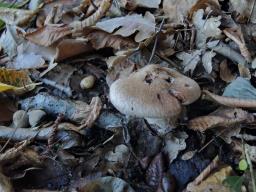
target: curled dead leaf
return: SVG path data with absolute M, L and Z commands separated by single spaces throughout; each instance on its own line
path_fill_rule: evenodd
M 224 60 L 220 63 L 220 78 L 224 81 L 228 83 L 235 79 L 235 75 L 233 74 L 232 73 L 228 66 L 227 61 L 226 59 Z
M 68 27 L 64 25 L 65 26 L 46 26 L 38 29 L 32 32 L 29 32 L 25 34 L 25 38 L 34 43 L 40 45 L 47 47 L 53 44 L 64 37 L 71 34 L 71 29 Z
M 254 120 L 254 116 L 245 111 L 241 109 L 235 108 L 236 109 L 224 108 L 220 108 L 208 115 L 195 118 L 189 121 L 188 128 L 198 131 L 202 132 L 209 129 L 219 127 L 232 127 L 232 125 L 239 123 L 246 122 L 250 122 Z
M 25 25 L 37 14 L 38 10 L 30 10 L 16 9 L 12 8 L 0 7 L 0 19 L 2 20 L 7 24 L 20 26 L 24 26 Z
M 93 31 L 87 35 L 86 36 L 86 37 L 90 42 L 92 44 L 93 48 L 98 49 L 96 50 L 103 48 L 110 47 L 114 49 L 119 51 L 124 49 L 135 48 L 137 44 L 133 41 L 127 38 L 117 35 L 113 35 L 103 31 Z

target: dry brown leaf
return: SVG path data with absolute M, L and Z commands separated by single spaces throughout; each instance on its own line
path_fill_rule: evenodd
M 61 41 L 60 41 L 56 47 L 56 52 L 54 57 L 56 61 L 60 61 L 70 57 L 78 55 L 78 54 L 85 53 L 93 51 L 93 49 L 91 45 L 87 43 L 86 39 L 65 39 Z
M 241 109 L 235 108 L 236 109 L 228 108 L 220 108 L 218 109 L 212 113 L 206 116 L 197 117 L 189 121 L 188 128 L 198 131 L 202 132 L 208 129 L 210 129 L 218 127 L 230 127 L 235 124 L 240 123 L 247 121 L 249 122 L 253 120 L 253 115 L 252 115 L 245 111 Z
M 25 25 L 31 20 L 33 16 L 35 16 L 38 11 L 39 10 L 30 10 L 16 9 L 12 8 L 0 7 L 0 19 L 2 20 L 7 24 L 21 26 Z
M 237 14 L 237 21 L 242 22 L 243 22 L 243 23 L 247 21 L 250 16 L 252 7 L 253 7 L 253 1 L 255 0 L 238 0 L 240 1 L 234 0 L 230 0 L 230 11 L 235 11 Z
M 238 68 L 240 76 L 246 79 L 251 79 L 251 73 L 249 68 L 242 64 L 238 64 Z
M 223 183 L 223 182 L 226 178 L 232 174 L 232 168 L 229 166 L 227 166 L 220 169 L 219 170 L 208 177 L 198 185 L 188 184 L 187 189 L 186 187 L 186 192 L 209 192 L 207 191 L 216 192 L 230 192 L 230 191 L 229 187 L 225 186 Z
M 221 8 L 218 0 L 198 0 L 193 6 L 190 10 L 189 13 L 189 18 L 192 18 L 194 13 L 200 9 L 206 10 L 206 8 L 212 11 L 216 11 L 215 10 L 219 11 L 220 9 Z
M 187 18 L 189 10 L 190 10 L 197 1 L 198 0 L 164 0 L 163 3 L 163 9 L 166 16 L 168 16 L 170 22 L 180 24 L 180 23 L 184 23 L 184 20 Z
M 92 127 L 93 124 L 98 117 L 102 108 L 102 103 L 99 97 L 93 97 L 89 106 L 91 108 L 87 111 L 89 111 L 88 115 L 82 120 L 82 125 L 78 128 L 81 129 L 85 127 L 89 127 L 88 128 Z
M 82 21 L 75 21 L 69 24 L 69 28 L 70 27 L 72 28 L 72 32 L 75 32 L 80 31 L 89 26 L 91 26 L 95 24 L 99 19 L 105 15 L 105 14 L 110 8 L 112 4 L 112 0 L 102 0 L 102 1 L 99 7 L 96 12 L 87 18 Z
M 10 179 L 4 175 L 0 172 L 0 191 L 3 192 L 13 192 L 13 189 Z
M 161 3 L 161 0 L 149 0 L 151 1 L 145 0 L 121 0 L 121 2 L 120 2 L 122 6 L 123 7 L 124 7 L 129 10 L 133 10 L 137 8 L 138 7 L 155 8 L 159 8 L 159 4 Z
M 250 62 L 252 61 L 251 54 L 247 48 L 247 46 L 246 46 L 243 34 L 241 30 L 241 27 L 236 27 L 238 28 L 227 28 L 223 30 L 224 34 L 235 42 L 239 47 L 241 53 L 244 57 L 246 60 L 246 61 Z
M 105 31 L 109 33 L 112 33 L 115 29 L 120 28 L 113 34 L 117 35 L 120 35 L 124 37 L 127 37 L 133 34 L 137 31 L 138 31 L 136 35 L 135 36 L 135 40 L 136 42 L 140 42 L 152 36 L 155 32 L 155 20 L 154 15 L 149 12 L 146 12 L 144 17 L 141 15 L 136 14 L 128 15 L 123 17 L 119 17 L 99 22 L 96 25 L 96 27 Z
M 236 75 L 232 74 L 232 73 L 228 66 L 227 61 L 226 59 L 224 60 L 220 63 L 220 78 L 224 81 L 228 83 L 235 79 Z
M 107 47 L 110 47 L 114 49 L 119 51 L 119 50 L 132 48 L 136 47 L 137 44 L 133 41 L 127 38 L 117 35 L 113 35 L 103 31 L 93 31 L 87 35 L 86 38 L 89 40 L 93 47 L 94 48 L 98 50 L 99 49 Z
M 47 47 L 53 44 L 61 39 L 66 36 L 71 34 L 71 29 L 68 27 L 64 25 L 65 26 L 46 26 L 42 28 L 40 28 L 33 32 L 29 32 L 25 34 L 25 38 L 34 43 L 40 45 Z

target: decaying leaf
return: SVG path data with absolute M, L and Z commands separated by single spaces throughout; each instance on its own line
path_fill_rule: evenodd
M 0 174 L 0 191 L 5 192 L 12 192 L 13 190 L 13 189 L 10 179 L 1 173 Z
M 14 57 L 17 53 L 17 47 L 22 41 L 22 39 L 17 35 L 16 28 L 15 26 L 6 25 L 6 29 L 1 35 L 0 42 L 1 46 L 4 50 L 5 54 L 6 52 L 10 58 Z
M 220 63 L 220 78 L 224 81 L 228 83 L 229 83 L 234 80 L 236 76 L 234 75 L 236 74 L 232 74 L 232 73 L 228 66 L 227 61 L 226 59 L 224 60 Z
M 161 0 L 150 0 L 152 1 L 144 0 L 121 0 L 121 2 L 122 6 L 130 10 L 132 10 L 138 7 L 154 8 L 159 8 L 159 4 L 161 3 Z
M 251 10 L 253 6 L 253 0 L 242 0 L 238 1 L 234 0 L 230 0 L 230 10 L 233 11 L 237 12 L 237 20 L 240 22 L 246 22 L 247 20 L 250 16 Z
M 198 63 L 199 63 L 201 59 L 200 55 L 201 57 L 201 50 L 194 50 L 189 53 L 183 52 L 176 54 L 177 57 L 182 60 L 182 64 L 184 67 L 184 72 L 186 72 L 190 71 L 192 74 L 195 69 Z
M 40 45 L 47 47 L 51 45 L 64 37 L 70 34 L 71 34 L 71 30 L 69 27 L 65 26 L 47 26 L 40 28 L 32 32 L 29 32 L 25 34 L 25 38 L 34 43 Z
M 225 108 L 220 108 L 206 116 L 198 117 L 189 121 L 188 127 L 191 129 L 204 132 L 205 130 L 217 127 L 227 127 L 225 128 L 231 127 L 235 124 L 240 123 L 247 121 L 249 122 L 254 120 L 253 115 L 252 115 L 245 111 L 241 109 Z
M 169 19 L 170 22 L 175 23 L 179 23 L 177 24 L 184 23 L 184 20 L 187 18 L 189 10 L 190 10 L 197 1 L 198 0 L 164 0 L 163 3 L 163 8 L 165 15 L 167 15 Z
M 204 10 L 200 9 L 198 11 L 194 13 L 193 18 L 193 23 L 195 26 L 197 31 L 196 36 L 196 44 L 198 48 L 201 48 L 205 46 L 207 39 L 207 38 L 211 37 L 214 38 L 218 37 L 221 33 L 221 30 L 217 27 L 219 27 L 221 23 L 220 21 L 221 17 L 220 16 L 216 17 L 211 17 L 207 19 L 203 19 L 204 14 Z
M 116 146 L 114 151 L 112 151 L 108 152 L 105 156 L 105 159 L 111 162 L 118 163 L 125 163 L 128 158 L 129 154 L 129 149 L 126 145 L 122 144 Z
M 244 56 L 245 59 L 249 62 L 251 62 L 252 58 L 251 60 L 251 54 L 248 49 L 245 42 L 243 33 L 242 32 L 242 31 L 240 26 L 236 28 L 232 27 L 234 28 L 227 28 L 223 30 L 224 34 L 231 39 L 238 45 L 242 56 Z
M 36 84 L 32 82 L 28 75 L 27 71 L 22 71 L 3 69 L 4 68 L 0 69 L 0 92 L 7 91 L 12 91 L 17 94 L 21 94 L 32 90 L 35 88 Z
M 155 32 L 155 20 L 154 16 L 150 12 L 146 12 L 144 17 L 141 15 L 135 14 L 129 15 L 122 17 L 115 18 L 99 22 L 95 25 L 100 29 L 101 29 L 109 33 L 111 33 L 116 29 L 120 27 L 122 27 L 113 34 L 120 35 L 126 37 L 127 37 L 133 34 L 137 31 L 139 32 L 135 35 L 135 40 L 136 42 L 140 42 L 152 36 Z
M 165 143 L 164 152 L 168 155 L 170 164 L 171 163 L 177 157 L 178 153 L 186 148 L 186 144 L 185 140 L 188 138 L 188 134 L 187 136 L 186 132 L 178 132 L 174 135 L 170 134 L 169 133 L 165 139 Z
M 207 51 L 207 53 L 206 51 L 202 57 L 202 62 L 205 69 L 207 73 L 211 73 L 212 71 L 212 59 L 216 54 L 215 52 L 211 51 Z
M 130 192 L 134 192 L 134 190 L 130 187 L 128 183 L 127 183 L 123 180 L 119 178 L 108 176 L 104 177 L 102 177 L 94 180 L 85 185 L 82 189 L 78 190 L 82 192 L 88 192 L 105 191 L 119 192 L 123 191 Z
M 112 2 L 112 0 L 102 0 L 100 5 L 96 12 L 87 18 L 82 21 L 75 21 L 69 24 L 69 27 L 72 28 L 72 32 L 75 32 L 80 31 L 89 26 L 91 26 L 95 24 L 100 18 L 104 16 L 106 12 L 110 9 Z
M 161 185 L 162 178 L 163 178 L 164 170 L 164 166 L 163 155 L 161 153 L 154 157 L 154 158 L 150 164 L 146 172 L 146 180 L 147 184 L 155 189 L 157 189 L 159 185 Z
M 194 185 L 188 184 L 188 186 L 186 190 L 188 192 L 207 192 L 205 191 L 218 192 L 220 191 L 225 192 L 230 192 L 230 190 L 227 186 L 223 185 L 223 181 L 229 176 L 230 176 L 232 172 L 232 168 L 229 166 L 222 168 L 208 177 L 198 185 Z
M 93 31 L 87 35 L 86 36 L 86 37 L 90 42 L 92 44 L 93 48 L 98 49 L 96 50 L 103 48 L 110 47 L 118 51 L 136 47 L 136 43 L 135 43 L 130 39 L 117 35 L 113 35 L 103 31 Z
M 7 24 L 21 26 L 26 25 L 35 15 L 38 11 L 39 10 L 30 10 L 16 9 L 12 8 L 0 7 L 0 19 L 2 20 Z

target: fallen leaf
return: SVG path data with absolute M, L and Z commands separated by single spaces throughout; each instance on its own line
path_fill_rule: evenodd
M 249 17 L 250 17 L 253 5 L 253 0 L 242 0 L 238 1 L 234 0 L 230 0 L 230 11 L 235 11 L 237 14 L 237 20 L 240 22 L 246 22 Z
M 26 25 L 36 14 L 39 11 L 37 10 L 32 10 L 16 9 L 12 8 L 0 7 L 0 19 L 2 20 L 7 24 L 13 25 L 22 26 Z
M 190 192 L 207 192 L 205 191 L 217 192 L 221 191 L 222 192 L 230 192 L 230 190 L 227 186 L 223 185 L 223 181 L 229 176 L 230 176 L 232 172 L 232 168 L 229 166 L 225 166 L 227 167 L 222 168 L 209 176 L 198 185 L 188 184 L 186 190 Z
M 197 31 L 196 36 L 196 44 L 198 48 L 201 48 L 205 46 L 206 44 L 207 38 L 211 37 L 214 38 L 218 37 L 221 33 L 221 31 L 218 27 L 220 26 L 221 22 L 220 23 L 221 16 L 215 17 L 211 17 L 207 19 L 203 19 L 204 15 L 204 10 L 200 9 L 198 11 L 194 13 L 192 21 Z
M 14 26 L 6 25 L 6 30 L 1 34 L 0 43 L 2 48 L 3 48 L 5 53 L 11 58 L 13 58 L 17 53 L 17 47 L 22 41 L 22 40 L 18 35 L 16 31 L 16 27 Z
M 190 71 L 192 74 L 195 69 L 197 65 L 201 60 L 200 55 L 201 57 L 201 50 L 196 50 L 192 51 L 188 53 L 187 52 L 183 52 L 176 54 L 177 58 L 180 58 L 178 59 L 182 60 L 182 64 L 184 67 L 184 71 L 185 73 L 189 71 Z
M 235 98 L 246 99 L 256 99 L 256 88 L 253 86 L 252 85 L 249 80 L 245 79 L 241 77 L 238 77 L 230 83 L 225 89 L 223 93 L 223 96 L 231 97 Z
M 129 15 L 122 17 L 115 18 L 99 22 L 96 25 L 96 27 L 105 31 L 109 33 L 112 33 L 115 29 L 120 28 L 113 34 L 117 35 L 120 35 L 126 37 L 127 37 L 133 34 L 137 31 L 139 32 L 135 35 L 135 40 L 136 42 L 140 42 L 152 36 L 155 32 L 155 20 L 154 16 L 150 12 L 146 12 L 144 17 L 141 15 L 135 14 Z
M 36 84 L 32 82 L 28 75 L 27 71 L 21 71 L 5 69 L 1 68 L 3 69 L 0 69 L 0 92 L 7 91 L 12 91 L 17 94 L 22 94 L 29 91 L 33 90 L 35 88 Z
M 164 170 L 164 165 L 163 156 L 161 152 L 160 154 L 156 155 L 150 164 L 147 170 L 146 171 L 146 181 L 148 185 L 155 189 L 157 189 L 160 184 L 161 186 L 161 182 L 163 178 Z
M 36 54 L 32 52 L 33 53 L 20 54 L 16 57 L 14 62 L 9 64 L 8 65 L 9 68 L 20 69 L 24 69 L 39 68 L 43 66 L 44 66 L 45 62 L 41 55 L 36 55 Z
M 106 176 L 107 177 L 102 177 L 94 180 L 85 185 L 82 189 L 81 189 L 78 191 L 85 192 L 94 192 L 99 191 L 106 192 L 110 191 L 115 192 L 119 192 L 123 191 L 128 192 L 134 192 L 134 190 L 130 187 L 128 183 L 121 179 L 116 177 Z
M 105 155 L 105 159 L 108 161 L 116 163 L 123 163 L 127 161 L 129 154 L 129 149 L 126 145 L 122 144 L 121 145 L 117 145 L 114 150 L 109 152 Z
M 92 44 L 93 48 L 98 49 L 96 50 L 103 48 L 110 47 L 118 51 L 127 49 L 131 48 L 135 48 L 137 46 L 135 42 L 130 39 L 117 35 L 113 35 L 103 31 L 93 31 L 87 35 L 86 36 L 86 37 L 90 42 Z
M 161 3 L 161 0 L 150 0 L 152 1 L 144 0 L 121 0 L 121 2 L 122 6 L 126 8 L 126 9 L 133 10 L 137 8 L 137 7 L 154 8 L 159 8 L 159 4 Z
M 211 51 L 207 51 L 207 53 L 206 51 L 202 57 L 202 62 L 204 67 L 206 71 L 206 72 L 210 74 L 212 71 L 212 59 L 216 54 L 215 52 Z
M 253 116 L 246 111 L 237 108 L 220 108 L 206 116 L 197 117 L 189 121 L 188 126 L 191 129 L 202 132 L 208 129 L 219 127 L 224 127 L 228 128 L 238 123 L 242 123 L 247 121 L 249 122 L 254 120 Z
M 232 73 L 228 66 L 227 61 L 226 59 L 224 60 L 220 63 L 220 78 L 224 81 L 228 83 L 229 83 L 235 79 L 237 77 L 235 76 L 237 75 L 233 74 Z
M 184 20 L 187 18 L 189 10 L 190 10 L 197 1 L 198 0 L 164 0 L 163 3 L 163 8 L 165 15 L 167 15 L 169 19 L 170 22 L 180 24 L 180 23 L 184 23 Z
M 65 26 L 47 26 L 40 28 L 32 32 L 28 32 L 25 34 L 25 38 L 34 43 L 40 45 L 47 47 L 51 45 L 64 37 L 70 34 L 71 34 L 71 30 L 69 27 Z
M 186 132 L 180 132 L 182 131 L 178 132 L 174 135 L 172 134 L 168 134 L 165 138 L 165 146 L 163 151 L 168 155 L 169 159 L 169 163 L 170 163 L 174 160 L 175 160 L 179 152 L 180 151 L 184 150 L 186 147 L 186 142 L 184 141 L 188 138 L 188 134 L 187 136 Z

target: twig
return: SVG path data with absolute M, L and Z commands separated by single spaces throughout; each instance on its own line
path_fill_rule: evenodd
M 155 55 L 157 45 L 159 33 L 161 32 L 165 19 L 163 19 L 160 25 L 158 32 L 156 33 L 154 45 L 152 52 L 152 53 L 148 62 L 150 64 L 152 60 L 154 55 Z
M 48 139 L 48 147 L 51 149 L 53 146 L 55 139 L 58 128 L 58 127 L 60 123 L 63 119 L 63 114 L 59 114 L 57 118 L 54 123 L 53 128 L 52 126 L 52 131 Z
M 18 155 L 20 151 L 21 151 L 33 141 L 34 137 L 31 138 L 30 136 L 30 138 L 26 140 L 19 143 L 20 145 L 20 146 L 12 148 L 8 150 L 4 153 L 0 155 L 0 163 L 4 161 L 6 161 L 15 157 Z
M 13 131 L 12 135 L 10 137 L 6 142 L 2 148 L 1 147 L 0 153 L 2 153 L 11 140 L 13 137 L 15 133 L 16 132 L 18 127 L 16 127 Z

